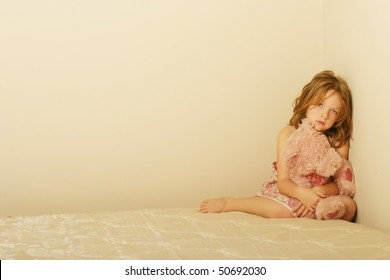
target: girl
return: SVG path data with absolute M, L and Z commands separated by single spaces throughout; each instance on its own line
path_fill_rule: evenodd
M 222 198 L 205 200 L 201 202 L 199 211 L 203 213 L 214 213 L 234 211 L 239 211 L 270 218 L 313 217 L 318 203 L 325 198 L 331 196 L 337 196 L 344 205 L 346 212 L 339 218 L 349 221 L 353 221 L 357 208 L 355 202 L 350 196 L 339 194 L 339 188 L 334 180 L 322 185 L 306 188 L 293 182 L 290 177 L 289 169 L 282 156 L 288 147 L 287 142 L 305 118 L 315 130 L 325 135 L 331 145 L 343 159 L 348 159 L 349 145 L 352 134 L 352 99 L 350 90 L 346 82 L 331 71 L 323 71 L 315 76 L 303 89 L 301 94 L 294 102 L 293 116 L 290 120 L 289 125 L 281 129 L 278 136 L 277 145 L 277 160 L 273 177 L 265 183 L 257 196 L 245 198 Z M 293 200 L 298 202 L 291 206 Z

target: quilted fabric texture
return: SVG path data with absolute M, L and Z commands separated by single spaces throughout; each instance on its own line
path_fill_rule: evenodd
M 0 259 L 118 259 L 166 259 L 301 259 L 390 259 L 390 234 L 372 229 L 365 226 L 338 220 L 321 221 L 308 219 L 268 219 L 237 212 L 208 215 L 201 214 L 194 209 L 146 209 L 129 211 L 76 214 L 46 215 L 42 216 L 0 218 Z

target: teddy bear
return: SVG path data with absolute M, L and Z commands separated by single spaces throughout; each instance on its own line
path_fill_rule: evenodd
M 308 188 L 329 183 L 333 180 L 338 185 L 340 195 L 346 195 L 352 198 L 356 193 L 355 178 L 351 163 L 342 157 L 330 144 L 326 136 L 322 133 L 315 130 L 311 125 L 307 119 L 303 119 L 300 125 L 292 135 L 287 139 L 287 146 L 282 157 L 289 169 L 290 179 L 296 184 Z M 339 195 L 322 198 L 317 205 L 316 210 L 309 218 L 321 220 L 330 219 L 339 219 L 345 214 L 345 206 Z

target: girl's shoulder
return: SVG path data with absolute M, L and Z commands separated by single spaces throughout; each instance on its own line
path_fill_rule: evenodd
M 279 135 L 279 137 L 287 138 L 292 134 L 294 133 L 296 129 L 292 126 L 288 125 L 284 127 L 280 130 Z
M 349 154 L 349 145 L 350 144 L 346 143 L 345 144 L 335 150 L 341 155 L 341 156 L 347 160 L 348 160 Z
M 288 125 L 284 127 L 280 130 L 278 137 L 278 142 L 284 142 L 297 130 L 292 126 Z
M 280 130 L 277 141 L 277 162 L 283 162 L 282 157 L 282 155 L 286 149 L 287 145 L 287 141 L 290 137 L 296 130 L 293 126 L 287 125 Z

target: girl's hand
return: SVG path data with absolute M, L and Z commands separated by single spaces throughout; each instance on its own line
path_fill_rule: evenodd
M 296 206 L 292 209 L 292 211 L 295 217 L 299 217 L 304 218 L 313 213 L 308 210 L 308 209 L 302 202 L 298 202 Z
M 303 215 L 303 212 L 307 212 L 305 210 L 307 210 L 312 213 L 314 213 L 316 209 L 318 202 L 327 196 L 324 193 L 319 190 L 315 189 L 311 189 L 303 188 L 303 186 L 300 190 L 299 196 L 298 198 L 302 204 L 307 208 L 304 210 L 301 210 Z M 297 208 L 296 211 L 298 210 Z

